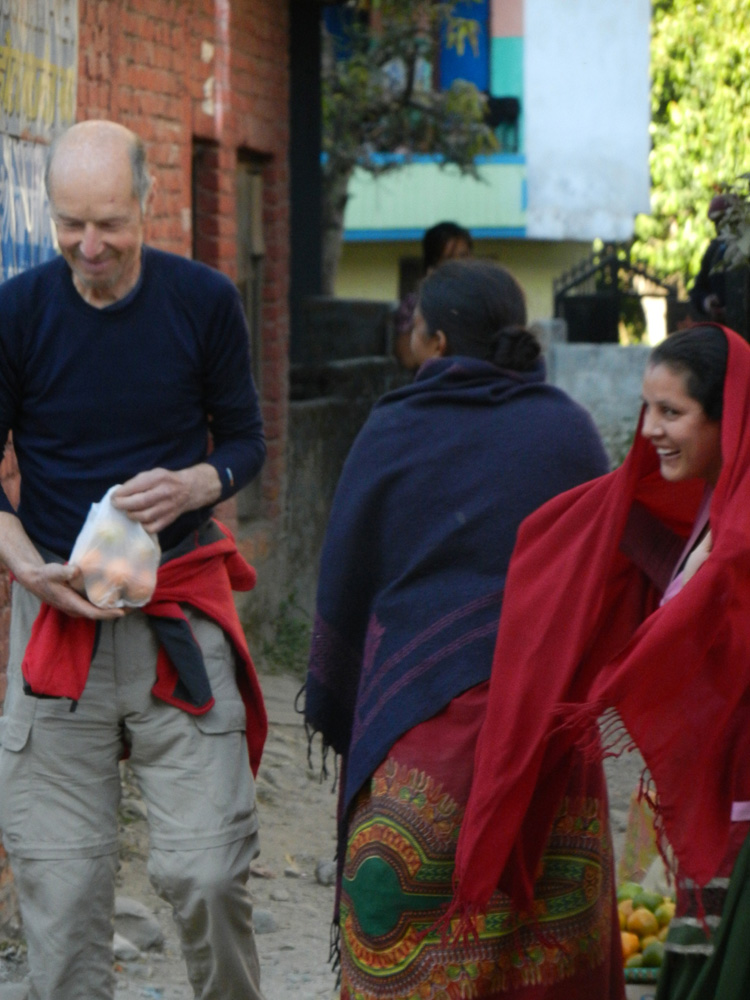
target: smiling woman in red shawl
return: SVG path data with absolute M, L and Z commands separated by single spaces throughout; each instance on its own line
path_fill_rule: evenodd
M 717 925 L 729 872 L 748 829 L 750 786 L 750 347 L 732 331 L 708 324 L 674 335 L 653 351 L 644 381 L 644 409 L 631 453 L 618 471 L 552 500 L 523 523 L 511 563 L 495 653 L 487 717 L 477 748 L 475 775 L 456 857 L 456 895 L 451 914 L 480 914 L 498 885 L 510 892 L 520 907 L 531 905 L 545 845 L 576 757 L 573 746 L 587 744 L 592 754 L 601 753 L 596 719 L 605 714 L 605 743 L 623 735 L 640 748 L 656 789 L 659 829 L 675 854 L 678 871 L 678 915 L 659 995 L 667 1000 L 750 996 L 746 941 L 739 949 L 726 941 L 730 922 L 723 921 L 717 950 L 735 980 L 738 954 L 746 965 L 736 993 L 716 988 L 718 958 L 697 979 L 698 967 L 713 948 L 702 924 Z
M 343 1000 L 468 1000 L 472 998 L 580 1000 L 589 985 L 598 1000 L 620 1000 L 624 994 L 605 785 L 601 764 L 583 761 L 569 779 L 567 800 L 560 806 L 550 847 L 548 878 L 537 887 L 537 900 L 549 913 L 550 942 L 540 946 L 530 916 L 519 913 L 506 894 L 495 892 L 476 940 L 449 942 L 434 925 L 451 897 L 455 847 L 471 780 L 476 741 L 484 716 L 493 649 L 508 562 L 520 521 L 552 496 L 606 472 L 608 462 L 590 417 L 560 390 L 546 383 L 537 340 L 526 330 L 524 294 L 509 272 L 485 261 L 451 261 L 440 266 L 423 284 L 411 345 L 422 363 L 413 384 L 386 395 L 376 406 L 351 451 L 336 492 L 321 561 L 316 619 L 306 690 L 306 720 L 342 758 L 337 919 L 339 925 Z

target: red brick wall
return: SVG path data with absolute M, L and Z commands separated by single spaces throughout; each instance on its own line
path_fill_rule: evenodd
M 287 167 L 288 129 L 288 9 L 282 0 L 79 0 L 79 69 L 77 117 L 114 119 L 136 131 L 145 140 L 156 184 L 147 230 L 147 241 L 163 249 L 189 256 L 193 247 L 191 177 L 193 140 L 216 143 L 216 191 L 203 224 L 198 257 L 236 278 L 235 169 L 239 153 L 260 156 L 264 163 L 264 231 L 266 262 L 263 293 L 261 362 L 262 406 L 269 452 L 262 479 L 262 532 L 245 525 L 243 547 L 247 553 L 268 554 L 283 507 L 284 460 L 287 414 L 289 193 Z M 8 607 L 7 579 L 0 575 L 0 700 L 4 697 Z M 0 479 L 18 487 L 12 452 L 0 467 Z M 4 864 L 0 851 L 0 926 L 4 923 L 3 894 Z M 234 503 L 222 505 L 221 518 L 236 525 Z
M 217 180 L 211 221 L 204 219 L 197 256 L 235 278 L 236 274 L 235 170 L 238 151 L 264 156 L 264 230 L 266 257 L 261 361 L 264 417 L 269 453 L 263 474 L 264 518 L 275 522 L 282 510 L 284 474 L 283 456 L 287 422 L 288 297 L 288 244 L 289 206 L 287 161 L 288 127 L 287 4 L 279 0 L 80 0 L 80 67 L 78 101 L 78 118 L 101 116 L 116 119 L 139 133 L 146 141 L 156 181 L 147 239 L 157 246 L 183 254 L 191 253 L 191 158 L 193 138 L 217 143 Z

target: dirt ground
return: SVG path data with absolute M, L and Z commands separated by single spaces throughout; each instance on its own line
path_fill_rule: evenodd
M 257 783 L 261 834 L 261 855 L 254 864 L 251 882 L 262 974 L 262 985 L 266 1000 L 331 1000 L 335 995 L 335 977 L 328 964 L 330 923 L 335 890 L 328 882 L 334 854 L 335 799 L 330 782 L 320 783 L 319 753 L 309 766 L 307 740 L 300 717 L 293 708 L 300 681 L 288 675 L 261 675 L 270 721 L 270 733 Z M 168 908 L 153 892 L 146 873 L 148 833 L 142 804 L 125 771 L 120 866 L 117 894 L 139 901 L 155 914 L 165 935 L 164 949 L 145 951 L 133 959 L 116 961 L 116 1000 L 192 1000 Z M 629 799 L 640 775 L 640 759 L 632 754 L 607 764 L 616 854 L 621 850 Z M 25 1000 L 23 952 L 0 951 L 0 1000 Z

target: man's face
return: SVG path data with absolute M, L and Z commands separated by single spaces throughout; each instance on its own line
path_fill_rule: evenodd
M 132 190 L 132 171 L 128 151 L 122 146 L 101 151 L 95 158 L 82 149 L 77 157 L 68 152 L 55 161 L 50 187 L 52 217 L 56 227 L 60 252 L 71 268 L 76 289 L 86 301 L 95 306 L 102 307 L 123 298 L 136 284 L 140 271 L 144 221 L 141 207 Z

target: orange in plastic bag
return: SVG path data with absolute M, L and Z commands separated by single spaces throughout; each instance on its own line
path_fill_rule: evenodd
M 110 488 L 100 502 L 92 504 L 88 515 L 74 545 L 69 562 L 81 568 L 87 599 L 100 608 L 140 607 L 149 602 L 156 585 L 156 575 L 161 555 L 158 539 L 146 531 L 140 523 L 132 520 L 112 505 L 111 496 L 120 484 Z

